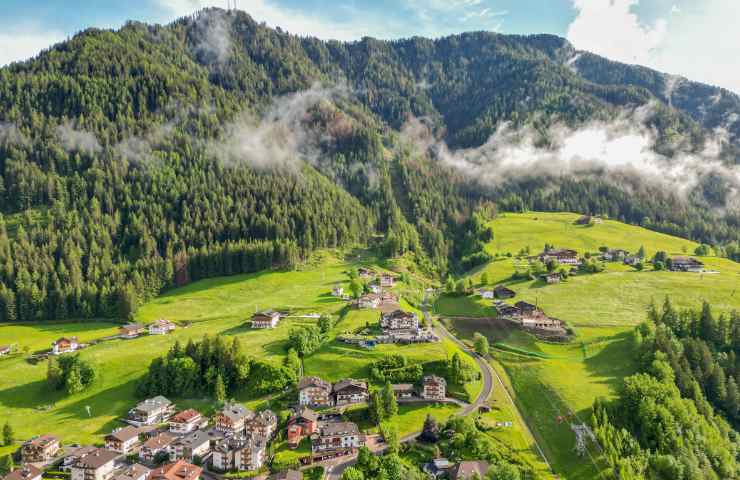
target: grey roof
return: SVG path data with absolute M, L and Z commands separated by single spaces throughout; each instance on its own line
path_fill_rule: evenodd
M 298 387 L 299 390 L 310 387 L 315 387 L 324 388 L 331 391 L 331 384 L 328 382 L 318 377 L 312 376 L 304 376 L 299 380 Z
M 139 403 L 136 407 L 136 410 L 147 412 L 151 412 L 159 409 L 163 407 L 167 407 L 173 403 L 163 396 L 156 396 Z
M 140 433 L 139 429 L 133 426 L 127 426 L 112 432 L 105 438 L 111 438 L 123 442 L 125 442 L 133 438 L 138 437 Z
M 334 423 L 329 423 L 325 425 L 321 428 L 321 432 L 323 436 L 328 436 L 346 434 L 359 434 L 359 430 L 357 425 L 352 422 L 338 422 Z
M 293 418 L 302 418 L 311 421 L 317 421 L 319 416 L 317 412 L 305 406 L 298 409 L 295 414 Z
M 468 480 L 475 474 L 482 478 L 490 468 L 488 462 L 484 461 L 462 461 L 454 469 L 452 478 L 456 480 Z
M 193 448 L 201 446 L 205 443 L 209 443 L 211 438 L 205 431 L 198 430 L 179 439 L 176 443 L 189 447 Z
M 4 480 L 31 480 L 41 476 L 43 472 L 32 464 L 27 464 L 15 470 L 14 470 L 4 477 Z
M 97 469 L 119 457 L 119 453 L 100 448 L 78 460 L 74 467 L 86 469 Z
M 173 443 L 177 438 L 165 432 L 164 432 L 148 440 L 144 443 L 144 447 L 150 449 L 161 449 L 166 447 Z
M 392 390 L 395 391 L 403 391 L 414 390 L 414 385 L 409 383 L 405 383 L 403 384 L 393 384 L 392 386 Z
M 250 419 L 254 417 L 254 412 L 240 404 L 226 404 L 220 413 L 235 422 L 239 421 L 243 419 Z
M 336 392 L 345 389 L 349 387 L 353 387 L 364 390 L 368 389 L 366 382 L 349 378 L 343 379 L 333 385 L 333 391 Z

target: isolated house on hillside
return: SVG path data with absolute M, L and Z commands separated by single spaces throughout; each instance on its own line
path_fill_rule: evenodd
M 671 271 L 692 272 L 699 273 L 704 271 L 704 264 L 700 261 L 694 258 L 690 257 L 680 256 L 672 257 L 669 263 L 669 267 Z
M 485 461 L 463 461 L 454 466 L 451 470 L 450 478 L 454 480 L 471 480 L 475 478 L 483 479 L 490 468 L 490 465 Z
M 578 258 L 578 254 L 575 250 L 567 249 L 547 249 L 538 255 L 539 260 L 546 264 L 551 260 L 556 260 L 559 264 L 575 266 L 581 264 Z
M 0 356 L 10 355 L 12 349 L 11 346 L 12 345 L 0 345 Z
M 257 313 L 252 316 L 251 323 L 252 328 L 259 329 L 276 328 L 279 322 L 280 318 L 280 313 L 270 310 Z
M 495 298 L 500 299 L 504 299 L 513 298 L 516 294 L 514 291 L 502 285 L 499 285 L 494 288 L 493 292 Z
M 390 288 L 395 285 L 396 277 L 388 273 L 383 273 L 379 275 L 378 280 L 379 285 L 383 288 Z
M 135 338 L 141 335 L 146 331 L 145 327 L 141 324 L 137 323 L 130 323 L 123 326 L 119 328 L 119 335 L 123 338 Z
M 164 319 L 158 319 L 148 325 L 148 330 L 150 335 L 165 335 L 171 332 L 176 329 L 176 325 L 174 323 Z
M 52 343 L 52 353 L 55 355 L 76 351 L 79 347 L 79 345 L 76 335 L 71 337 L 63 337 L 59 339 Z
M 25 463 L 29 463 L 46 462 L 54 458 L 57 453 L 60 449 L 60 443 L 58 438 L 52 435 L 44 435 L 30 439 L 22 445 L 21 450 L 22 461 Z
M 548 284 L 553 284 L 560 283 L 561 279 L 561 277 L 560 273 L 556 272 L 550 272 L 552 273 L 548 273 L 540 275 L 540 279 L 543 281 Z
M 340 285 L 338 284 L 333 287 L 332 292 L 332 296 L 337 297 L 342 297 L 344 294 L 344 288 Z

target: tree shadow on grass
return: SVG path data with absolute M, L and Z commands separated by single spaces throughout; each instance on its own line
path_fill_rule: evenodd
M 637 366 L 632 355 L 632 351 L 630 339 L 630 332 L 626 331 L 611 337 L 612 341 L 597 354 L 586 359 L 584 363 L 588 372 L 595 377 L 599 377 L 598 383 L 607 385 L 615 392 L 622 384 L 622 380 L 626 377 L 633 374 L 637 371 Z

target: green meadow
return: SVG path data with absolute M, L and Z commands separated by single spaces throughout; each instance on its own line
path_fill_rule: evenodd
M 46 363 L 30 364 L 22 355 L 0 360 L 0 419 L 8 420 L 14 428 L 18 440 L 45 433 L 57 434 L 66 442 L 100 442 L 103 435 L 120 425 L 119 419 L 136 403 L 135 385 L 153 359 L 165 353 L 175 341 L 199 340 L 204 335 L 220 335 L 239 338 L 245 351 L 254 357 L 279 362 L 284 358 L 286 341 L 290 327 L 315 323 L 316 319 L 305 317 L 310 313 L 329 313 L 339 318 L 333 333 L 337 334 L 378 321 L 378 312 L 353 310 L 346 307 L 346 303 L 329 295 L 336 283 L 348 284 L 347 271 L 368 258 L 346 258 L 332 252 L 321 252 L 296 271 L 273 271 L 204 280 L 166 293 L 141 307 L 136 315 L 136 321 L 147 323 L 162 317 L 182 325 L 169 336 L 144 336 L 135 339 L 102 341 L 81 351 L 81 355 L 97 367 L 98 377 L 91 388 L 79 394 L 69 396 L 49 391 L 45 383 Z M 407 347 L 384 345 L 373 351 L 344 346 L 332 341 L 315 354 L 305 359 L 306 373 L 325 376 L 332 381 L 348 375 L 366 377 L 368 363 L 386 353 L 402 352 L 418 360 L 444 360 L 457 348 L 451 343 Z M 116 334 L 118 324 L 105 322 L 11 325 L 0 326 L 0 344 L 13 343 L 30 351 L 46 350 L 57 337 L 76 335 L 84 342 Z M 255 311 L 269 308 L 290 312 L 290 316 L 282 320 L 276 329 L 254 330 L 248 328 L 247 321 Z M 214 407 L 209 399 L 175 399 L 177 404 L 184 407 L 194 406 L 208 412 Z M 399 422 L 413 424 L 426 413 L 415 412 L 399 416 Z M 261 401 L 237 395 L 237 400 L 257 404 Z M 474 394 L 482 388 L 477 381 L 467 388 Z
M 569 424 L 588 422 L 594 398 L 613 396 L 624 377 L 636 372 L 629 334 L 633 326 L 646 319 L 646 310 L 652 301 L 660 302 L 668 295 L 678 307 L 696 307 L 706 300 L 718 311 L 729 311 L 740 308 L 740 264 L 722 258 L 701 257 L 707 268 L 720 273 L 700 274 L 645 270 L 640 272 L 619 263 L 607 263 L 605 272 L 596 274 L 576 275 L 559 284 L 547 285 L 537 281 L 510 279 L 520 262 L 515 256 L 528 246 L 531 254 L 539 253 L 546 244 L 577 250 L 581 254 L 598 251 L 600 246 L 625 249 L 634 253 L 643 245 L 649 258 L 659 249 L 674 255 L 693 254 L 696 243 L 609 220 L 590 226 L 578 226 L 573 223 L 580 215 L 565 213 L 506 213 L 491 222 L 495 237 L 486 248 L 495 259 L 468 274 L 477 286 L 483 272 L 487 272 L 491 285 L 503 283 L 516 292 L 516 298 L 508 302 L 522 300 L 537 304 L 550 315 L 563 320 L 574 329 L 577 337 L 569 344 L 557 344 L 540 341 L 533 336 L 495 318 L 491 300 L 484 300 L 480 296 L 458 297 L 442 295 L 435 304 L 436 313 L 462 338 L 471 339 L 474 332 L 484 333 L 494 347 L 492 364 L 502 375 L 512 396 L 557 474 L 562 478 L 581 480 L 596 478 L 604 466 L 595 447 L 586 456 L 580 457 L 574 453 L 575 438 Z

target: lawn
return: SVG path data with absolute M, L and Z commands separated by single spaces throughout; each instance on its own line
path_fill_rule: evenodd
M 668 295 L 676 306 L 695 308 L 707 299 L 717 311 L 729 311 L 740 308 L 740 296 L 736 292 L 740 283 L 740 264 L 716 257 L 702 257 L 708 269 L 717 270 L 719 274 L 700 274 L 647 271 L 640 272 L 618 263 L 608 263 L 606 272 L 590 275 L 577 275 L 560 284 L 545 286 L 539 282 L 510 280 L 518 261 L 506 253 L 515 254 L 528 245 L 532 254 L 540 252 L 546 243 L 583 252 L 595 252 L 602 245 L 636 252 L 643 245 L 649 256 L 660 250 L 679 255 L 693 252 L 696 243 L 609 220 L 591 227 L 573 225 L 579 215 L 556 213 L 530 213 L 526 214 L 503 214 L 491 223 L 495 238 L 487 247 L 495 260 L 468 273 L 477 284 L 483 271 L 487 272 L 492 284 L 504 283 L 517 293 L 515 301 L 522 300 L 537 304 L 552 316 L 564 320 L 576 330 L 575 341 L 565 345 L 543 342 L 503 321 L 482 313 L 493 303 L 478 296 L 462 297 L 441 296 L 435 305 L 436 313 L 442 315 L 442 321 L 462 338 L 471 339 L 474 332 L 484 333 L 492 344 L 495 359 L 492 363 L 504 378 L 513 397 L 556 472 L 568 479 L 594 479 L 603 466 L 594 450 L 593 457 L 579 458 L 574 452 L 575 437 L 569 424 L 588 422 L 594 398 L 613 396 L 622 379 L 636 370 L 629 334 L 634 325 L 646 319 L 646 311 L 651 301 L 661 302 Z

